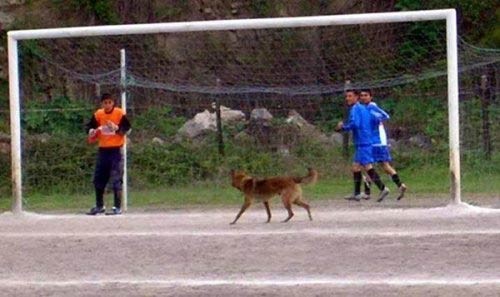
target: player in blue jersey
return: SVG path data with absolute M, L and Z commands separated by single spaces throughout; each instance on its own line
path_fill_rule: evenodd
M 406 185 L 402 183 L 397 172 L 391 165 L 392 158 L 390 152 L 388 144 L 388 137 L 383 122 L 389 119 L 391 117 L 373 101 L 372 91 L 369 89 L 363 89 L 360 93 L 360 102 L 365 105 L 372 116 L 371 127 L 372 133 L 371 133 L 373 156 L 375 162 L 381 164 L 384 171 L 388 174 L 399 189 L 399 193 L 397 200 L 402 199 L 407 189 Z
M 381 201 L 389 194 L 389 190 L 380 179 L 380 178 L 376 171 L 372 165 L 374 161 L 372 153 L 372 147 L 371 126 L 372 116 L 366 107 L 362 104 L 358 102 L 359 96 L 359 92 L 354 90 L 347 90 L 345 93 L 345 99 L 347 104 L 350 108 L 349 115 L 347 122 L 339 122 L 336 127 L 335 131 L 352 131 L 353 138 L 353 142 L 355 146 L 355 153 L 352 168 L 354 184 L 354 195 L 347 199 L 352 200 L 361 201 L 361 195 L 362 169 L 364 169 L 369 177 L 377 186 L 381 191 L 378 199 Z

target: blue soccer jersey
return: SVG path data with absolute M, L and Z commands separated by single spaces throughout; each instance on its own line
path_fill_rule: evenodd
M 372 146 L 387 146 L 388 142 L 387 134 L 384 126 L 383 121 L 387 120 L 391 117 L 373 101 L 366 105 L 366 106 L 371 116 L 370 125 Z
M 353 135 L 353 141 L 356 146 L 368 145 L 372 145 L 371 117 L 369 110 L 365 106 L 358 102 L 350 108 L 348 121 L 343 125 L 342 129 L 345 131 L 352 131 Z

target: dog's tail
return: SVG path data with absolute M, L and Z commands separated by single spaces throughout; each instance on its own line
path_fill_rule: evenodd
M 296 183 L 309 184 L 314 184 L 317 182 L 318 178 L 318 171 L 312 168 L 308 168 L 308 173 L 306 176 L 300 177 L 294 177 L 293 179 Z

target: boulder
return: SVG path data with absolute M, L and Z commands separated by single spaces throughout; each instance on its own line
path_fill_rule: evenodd
M 211 131 L 216 131 L 217 127 L 216 120 L 216 113 L 205 110 L 197 114 L 191 119 L 186 122 L 178 131 L 177 135 L 185 137 L 192 139 Z M 233 123 L 238 122 L 244 121 L 245 117 L 244 113 L 238 110 L 233 110 L 224 106 L 221 106 L 221 120 L 223 124 Z

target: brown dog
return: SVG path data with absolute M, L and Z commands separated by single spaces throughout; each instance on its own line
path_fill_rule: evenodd
M 234 220 L 231 224 L 235 224 L 243 213 L 252 203 L 254 199 L 262 200 L 266 209 L 268 217 L 267 223 L 271 221 L 271 214 L 269 206 L 269 200 L 276 195 L 280 195 L 283 203 L 288 212 L 288 217 L 282 222 L 287 222 L 292 218 L 294 214 L 291 207 L 292 203 L 300 206 L 306 209 L 310 220 L 313 220 L 310 211 L 310 206 L 303 200 L 302 191 L 300 184 L 313 184 L 317 181 L 318 173 L 315 169 L 309 168 L 308 176 L 300 177 L 282 176 L 260 179 L 256 179 L 248 175 L 243 171 L 231 171 L 232 186 L 240 190 L 244 195 L 244 202 L 239 212 Z

